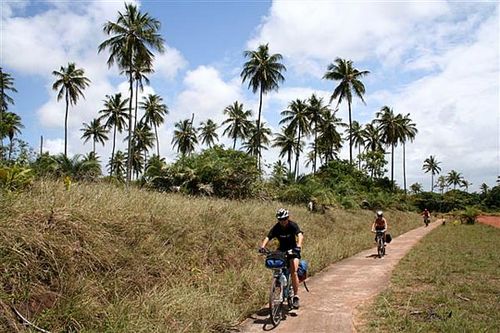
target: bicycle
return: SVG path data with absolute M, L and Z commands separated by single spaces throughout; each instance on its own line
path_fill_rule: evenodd
M 424 217 L 424 222 L 426 227 L 429 225 L 430 221 L 430 217 Z
M 269 309 L 270 319 L 273 325 L 277 326 L 280 322 L 284 314 L 285 309 L 284 304 L 286 299 L 286 304 L 289 311 L 293 309 L 293 296 L 294 296 L 289 268 L 289 260 L 288 255 L 291 254 L 291 250 L 286 252 L 278 251 L 271 251 L 266 248 L 264 254 L 266 255 L 265 264 L 266 268 L 272 269 L 273 273 L 272 283 L 271 284 L 269 298 Z
M 377 251 L 379 258 L 383 258 L 381 257 L 385 255 L 385 245 L 384 234 L 386 230 L 386 229 L 382 230 L 377 230 L 375 231 L 376 235 L 376 238 L 375 238 L 377 245 Z

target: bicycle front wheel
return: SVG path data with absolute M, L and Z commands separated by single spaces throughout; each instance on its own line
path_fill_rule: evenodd
M 274 326 L 276 326 L 280 323 L 282 316 L 283 292 L 283 287 L 278 279 L 273 279 L 270 291 L 269 305 L 270 319 Z
M 382 238 L 381 237 L 378 239 L 377 246 L 378 254 L 379 258 L 383 258 L 382 257 L 384 254 L 384 246 Z

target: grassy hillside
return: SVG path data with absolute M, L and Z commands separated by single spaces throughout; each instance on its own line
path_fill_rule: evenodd
M 375 303 L 365 309 L 363 316 L 369 318 L 364 326 L 357 329 L 362 332 L 500 332 L 500 252 L 498 246 L 500 242 L 500 229 L 483 225 L 458 225 L 448 224 L 435 230 L 428 236 L 400 262 L 393 275 L 390 288 L 375 299 Z
M 132 189 L 128 192 L 115 186 L 103 184 L 75 184 L 67 192 L 62 182 L 38 182 L 27 193 L 14 193 L 0 198 L 0 284 L 0 331 L 15 331 L 20 327 L 9 306 L 13 306 L 40 326 L 55 332 L 204 332 L 228 330 L 265 302 L 270 277 L 256 251 L 260 242 L 274 222 L 274 211 L 281 205 L 275 202 L 233 201 L 205 198 L 197 198 Z M 312 273 L 374 244 L 369 229 L 374 214 L 369 211 L 328 210 L 324 215 L 308 213 L 303 207 L 291 207 L 292 219 L 298 221 L 305 233 L 303 256 L 310 261 Z M 394 235 L 416 227 L 422 222 L 417 215 L 398 212 L 386 212 Z

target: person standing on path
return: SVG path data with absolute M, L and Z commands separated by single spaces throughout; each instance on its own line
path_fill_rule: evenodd
M 278 221 L 271 229 L 263 241 L 260 248 L 259 252 L 264 253 L 266 246 L 270 240 L 277 238 L 279 242 L 278 250 L 287 253 L 291 250 L 287 257 L 289 260 L 289 266 L 291 277 L 294 294 L 293 301 L 293 307 L 299 308 L 299 299 L 298 292 L 299 280 L 297 272 L 299 265 L 299 260 L 301 257 L 301 252 L 303 240 L 303 233 L 297 223 L 294 222 L 289 219 L 289 211 L 281 207 L 276 213 L 276 217 Z

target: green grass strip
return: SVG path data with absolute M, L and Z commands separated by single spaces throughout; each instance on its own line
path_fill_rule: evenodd
M 377 297 L 371 308 L 363 310 L 364 324 L 358 330 L 362 332 L 500 332 L 500 230 L 489 226 L 478 224 L 474 225 L 451 225 L 441 226 L 425 238 L 398 264 L 392 277 L 389 289 Z

